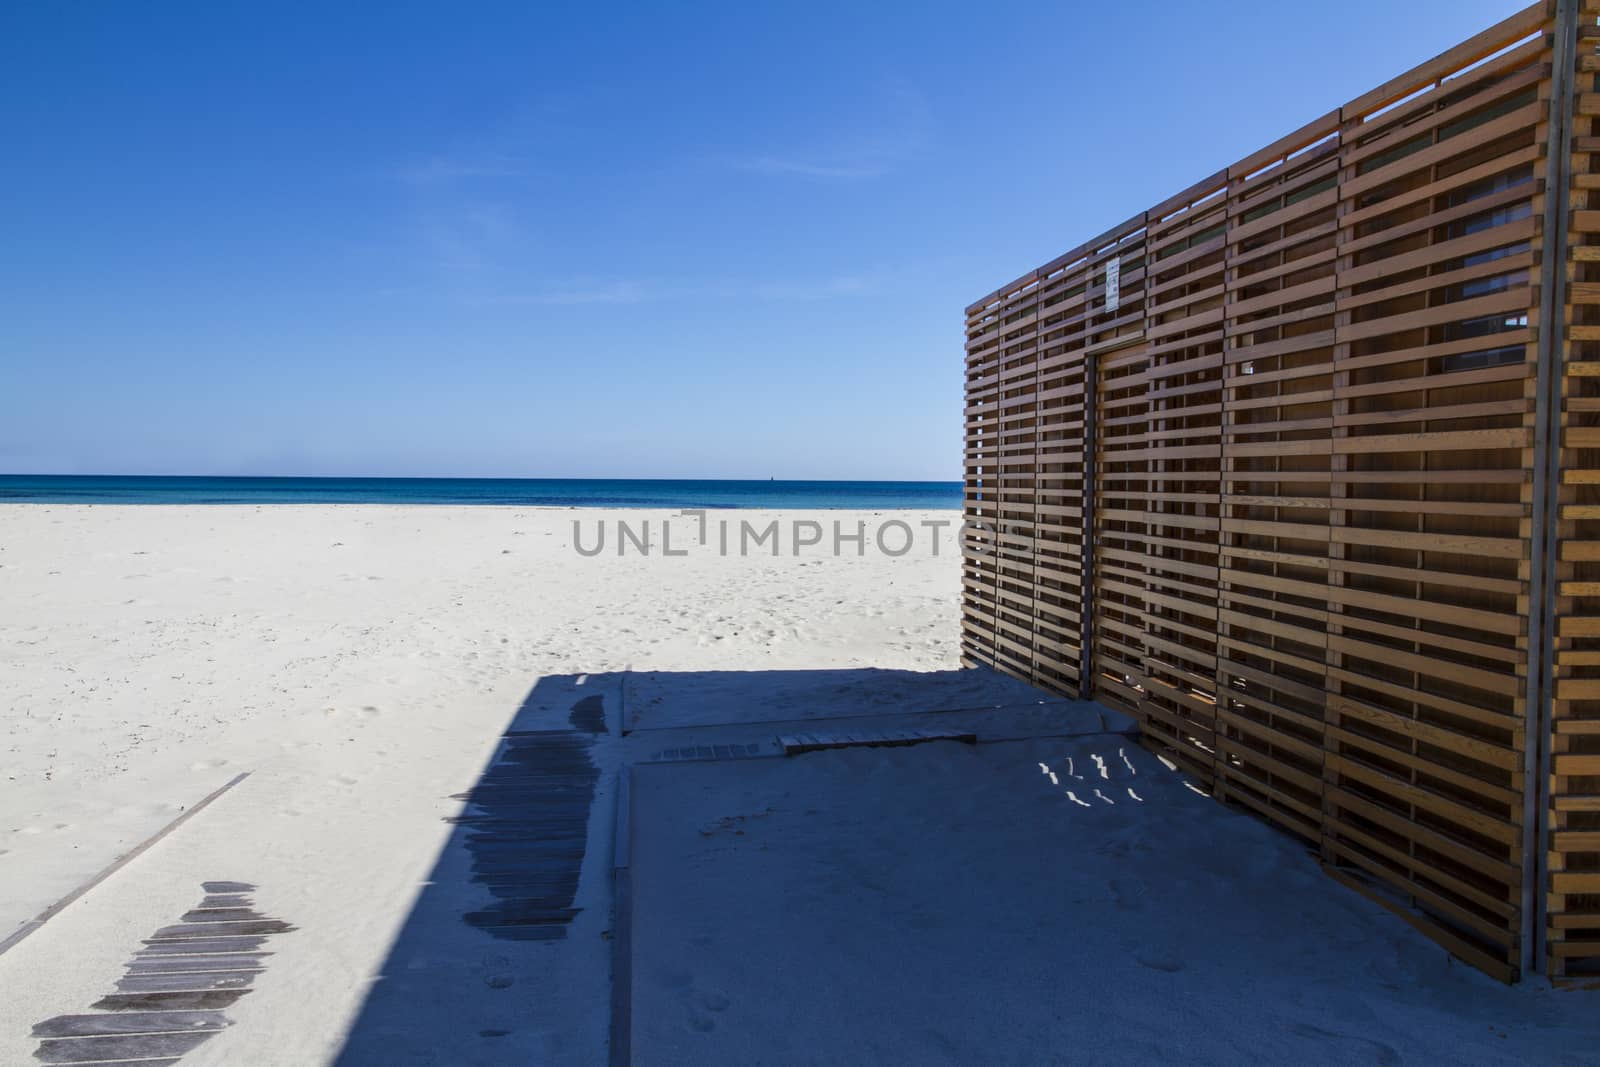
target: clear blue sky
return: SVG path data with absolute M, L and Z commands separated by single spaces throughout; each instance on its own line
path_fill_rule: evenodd
M 963 307 L 981 294 L 1512 12 L 1519 4 L 1461 0 L 1042 5 L 764 3 L 615 5 L 7 2 L 0 16 L 0 472 L 959 479 Z

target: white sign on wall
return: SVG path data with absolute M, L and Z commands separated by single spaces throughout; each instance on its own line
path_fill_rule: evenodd
M 1114 256 L 1107 262 L 1105 277 L 1105 311 L 1110 312 L 1116 311 L 1120 303 L 1120 256 Z

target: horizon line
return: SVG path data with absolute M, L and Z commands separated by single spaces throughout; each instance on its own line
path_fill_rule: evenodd
M 962 484 L 962 479 L 894 478 L 823 478 L 697 477 L 533 476 L 443 475 L 312 475 L 290 474 L 178 474 L 76 473 L 0 472 L 0 478 L 161 478 L 255 480 L 342 481 L 360 480 L 421 481 L 511 481 L 570 482 L 737 482 L 791 484 L 797 483 L 828 484 L 894 483 L 905 484 Z

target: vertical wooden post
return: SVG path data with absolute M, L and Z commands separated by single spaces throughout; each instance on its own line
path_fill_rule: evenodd
M 1548 852 L 1545 844 L 1550 816 L 1550 793 L 1555 595 L 1554 564 L 1559 557 L 1560 415 L 1567 309 L 1568 214 L 1571 191 L 1571 127 L 1575 97 L 1575 48 L 1578 32 L 1580 0 L 1556 0 L 1547 144 L 1540 277 L 1539 327 L 1528 626 L 1528 652 L 1524 768 L 1522 930 L 1521 958 L 1524 975 L 1545 969 L 1547 912 Z
M 1095 534 L 1095 477 L 1098 430 L 1097 378 L 1099 358 L 1090 354 L 1085 356 L 1083 366 L 1083 445 L 1080 580 L 1080 659 L 1078 693 L 1080 699 L 1092 699 L 1094 690 L 1094 592 Z

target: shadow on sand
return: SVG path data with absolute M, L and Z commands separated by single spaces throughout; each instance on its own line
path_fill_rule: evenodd
M 465 791 L 440 800 L 440 817 L 454 827 L 397 934 L 335 1061 L 340 1067 L 604 1062 L 611 1021 L 612 856 L 618 774 L 625 764 L 681 742 L 710 741 L 718 731 L 771 739 L 773 724 L 885 718 L 917 713 L 1032 705 L 1044 713 L 1062 703 L 1019 681 L 985 670 L 928 672 L 848 668 L 844 670 L 743 672 L 723 671 L 549 676 L 539 679 L 508 724 L 490 761 Z

